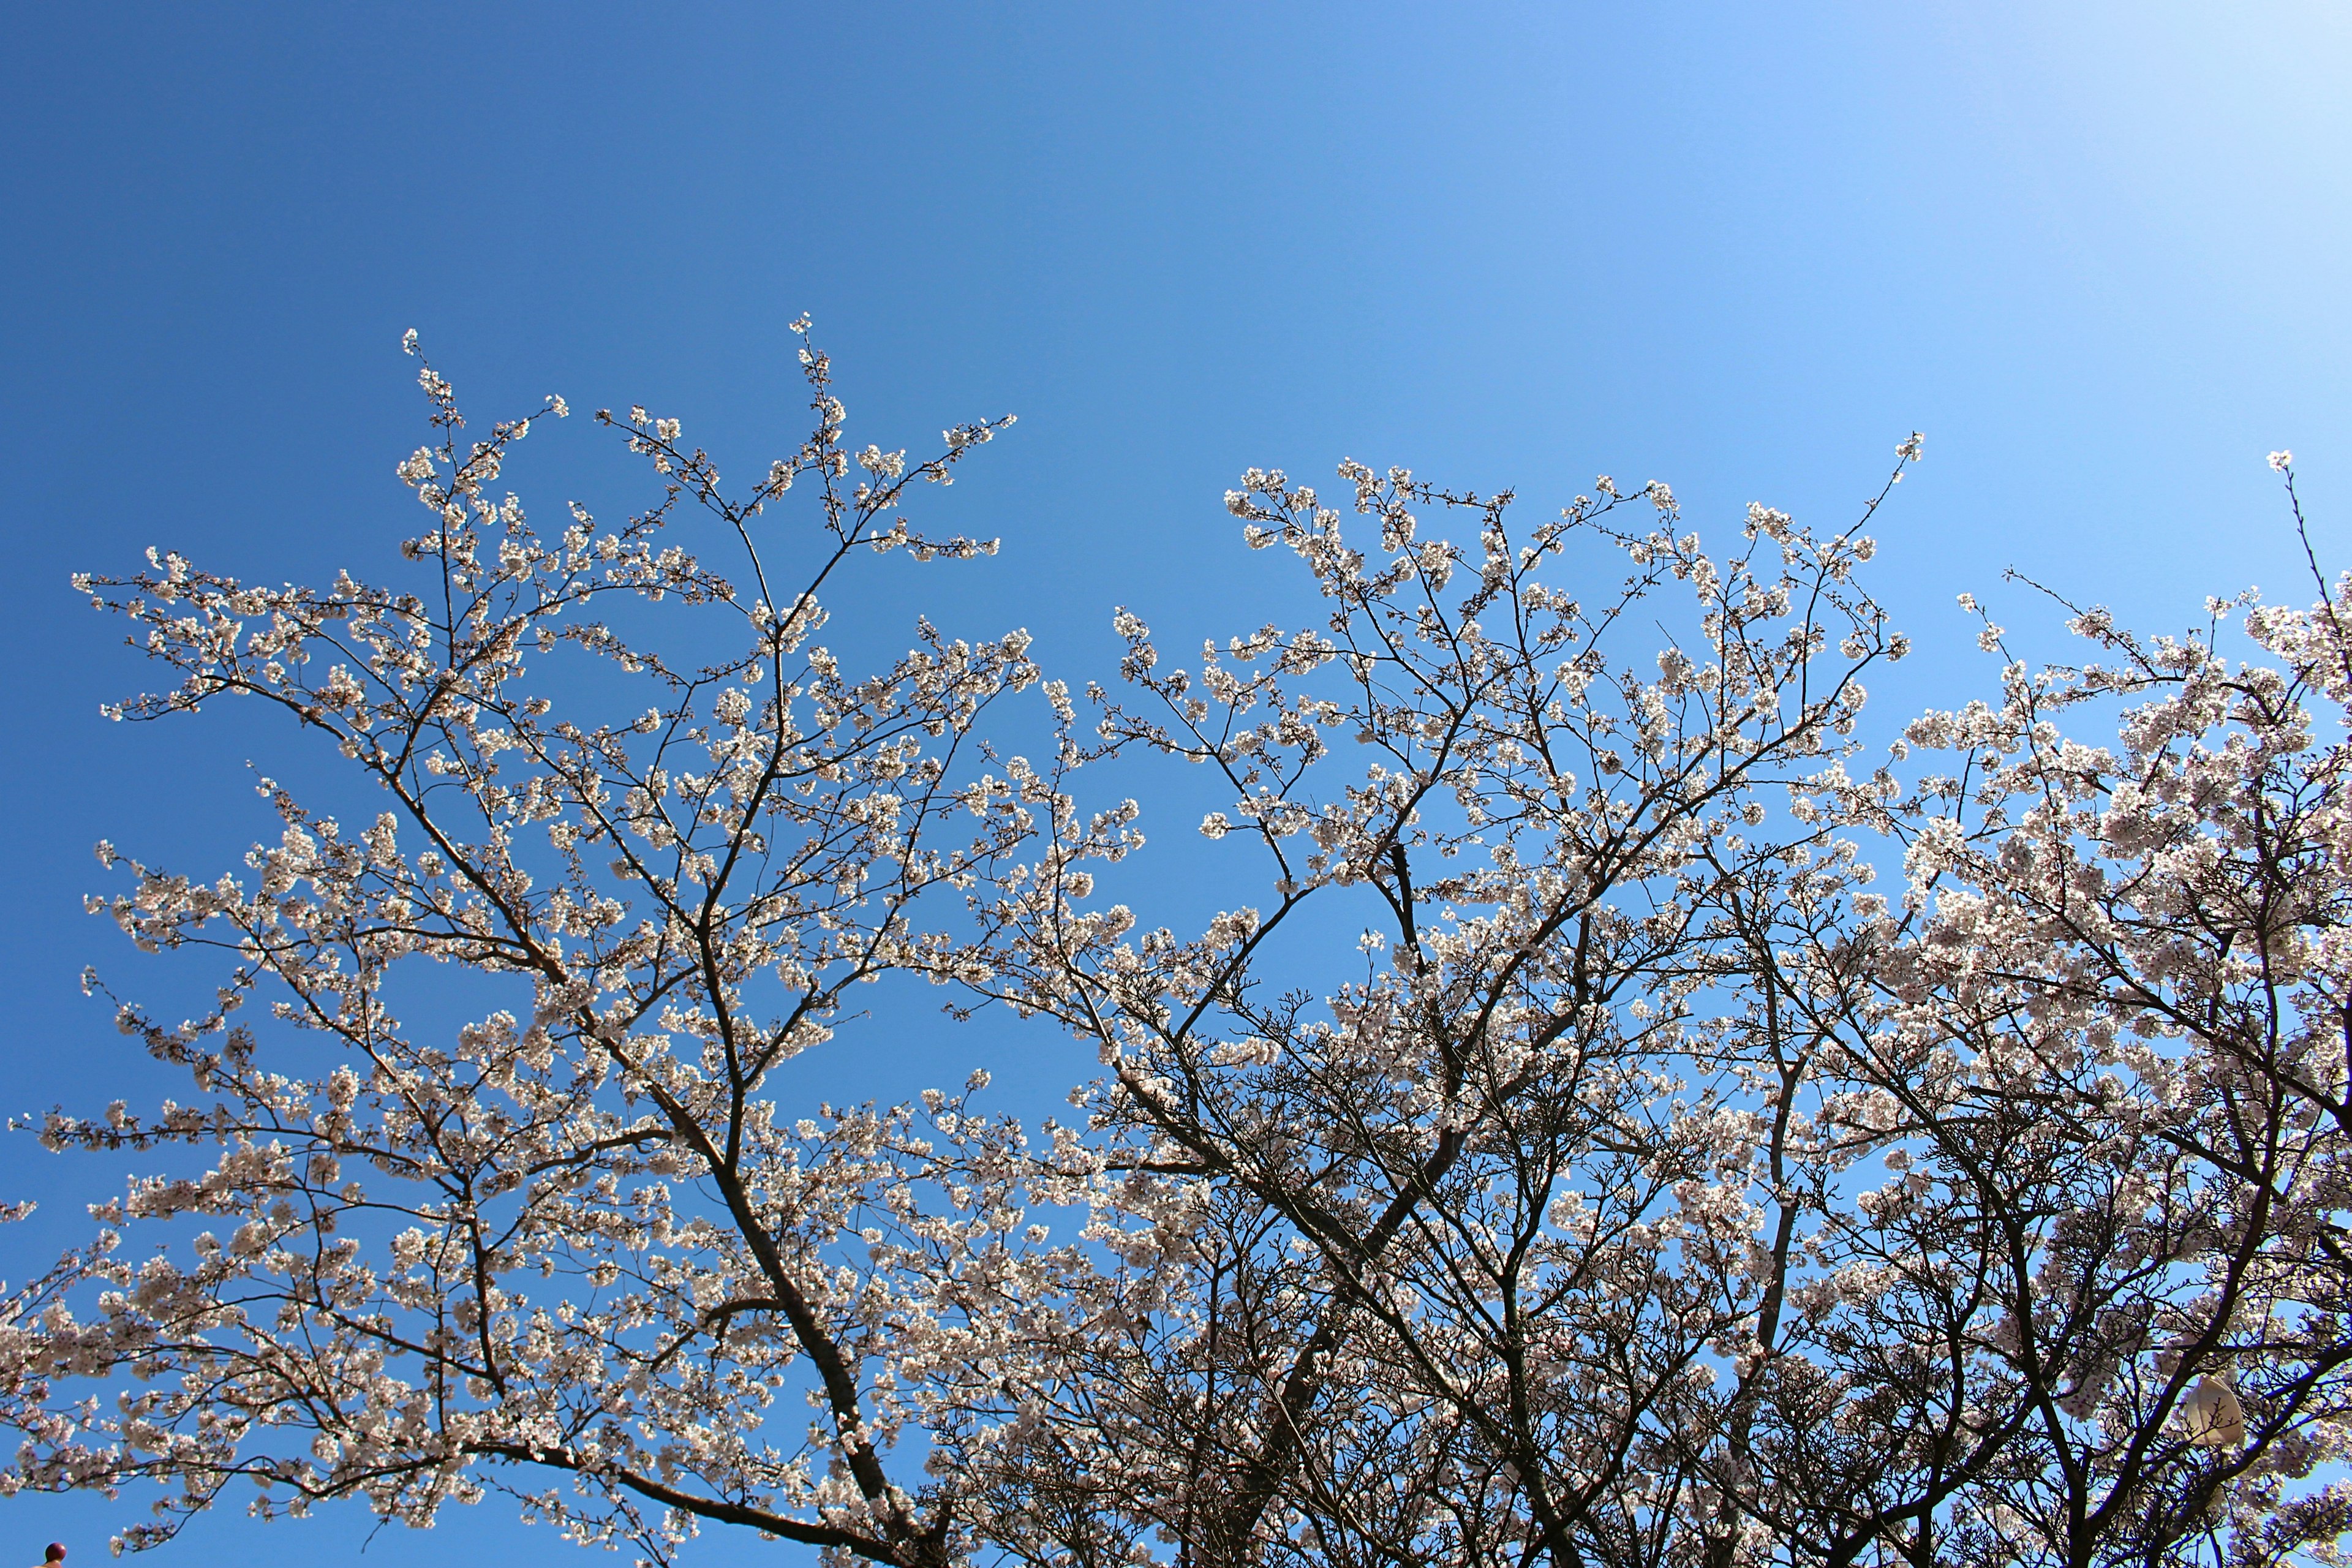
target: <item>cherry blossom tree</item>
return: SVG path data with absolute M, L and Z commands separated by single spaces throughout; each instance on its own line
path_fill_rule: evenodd
M 1907 649 L 1863 586 L 1869 520 L 1921 451 L 1915 435 L 1855 526 L 1822 534 L 1758 505 L 1727 552 L 1706 548 L 1665 486 L 1611 483 L 1526 529 L 1515 503 L 1345 463 L 1339 499 L 1254 469 L 1227 505 L 1322 601 L 1314 626 L 1234 636 L 1178 668 L 1125 610 L 1120 690 L 1045 681 L 1022 632 L 971 645 L 931 628 L 879 674 L 848 673 L 818 637 L 859 556 L 971 557 L 994 544 L 916 531 L 901 513 L 1009 420 L 953 427 L 929 460 L 850 444 L 825 356 L 806 349 L 814 435 L 739 493 L 670 419 L 601 414 L 662 486 L 649 510 L 544 535 L 497 485 L 509 450 L 562 400 L 470 439 L 446 382 L 423 369 L 437 437 L 399 469 L 431 517 L 392 584 L 265 588 L 159 554 L 136 576 L 77 581 L 176 682 L 114 711 L 136 721 L 257 697 L 383 804 L 363 826 L 265 780 L 281 835 L 210 881 L 100 847 L 124 889 L 91 902 L 143 949 L 218 955 L 217 1005 L 176 1025 L 117 998 L 120 1026 L 195 1082 L 194 1101 L 47 1119 L 50 1147 L 152 1151 L 154 1173 L 97 1206 L 100 1235 L 5 1300 L 0 1416 L 23 1436 L 5 1488 L 133 1489 L 161 1498 L 135 1548 L 232 1496 L 270 1517 L 346 1498 L 408 1524 L 497 1494 L 578 1540 L 667 1563 L 704 1524 L 735 1525 L 838 1562 L 1417 1565 L 2241 1564 L 2332 1556 L 2352 1495 L 2326 1479 L 2347 1450 L 2352 1037 L 2344 795 L 2352 582 L 2306 609 L 2217 601 L 2197 632 L 2144 638 L 2051 594 L 2090 658 L 2037 668 L 1984 621 L 1999 694 L 1866 742 L 1864 678 Z M 1076 1051 L 1076 1118 L 1018 1121 L 981 1099 L 986 1077 L 894 1107 L 785 1103 L 775 1069 L 804 1051 L 889 1044 L 850 992 L 867 981 L 940 985 L 950 1012 L 1003 1008 Z M 1199 851 L 1230 907 L 1191 923 L 1130 866 L 1141 808 L 1097 789 L 1180 760 L 1219 794 Z M 445 1027 L 436 996 L 506 998 Z
M 1509 495 L 1482 498 L 1343 467 L 1380 552 L 1357 550 L 1314 491 L 1258 472 L 1230 500 L 1255 545 L 1289 547 L 1330 605 L 1323 628 L 1258 631 L 1172 671 L 1131 616 L 1125 674 L 1146 705 L 1108 706 L 1105 736 L 1213 768 L 1234 800 L 1201 831 L 1246 842 L 1265 867 L 1264 899 L 1186 936 L 1064 901 L 1021 914 L 999 994 L 1095 1043 L 1108 1069 L 1086 1100 L 1119 1194 L 1121 1305 L 1008 1417 L 997 1495 L 1064 1561 L 1160 1550 L 1200 1563 L 2143 1563 L 2326 1552 L 2352 1517 L 2345 1488 L 2300 1484 L 2343 1454 L 2346 1400 L 2340 1171 L 2352 1018 L 2339 958 L 2347 586 L 2309 612 L 2242 605 L 2256 663 L 2226 660 L 2219 629 L 2145 642 L 2068 607 L 2105 662 L 2032 671 L 1985 626 L 2003 698 L 1919 720 L 1874 767 L 1856 771 L 1863 675 L 1906 650 L 1853 577 L 1873 549 L 1855 530 L 1821 539 L 1759 506 L 1729 556 L 1706 554 L 1663 486 L 1586 498 L 1519 540 L 1505 525 Z M 1352 977 L 1330 967 L 1328 934 L 1286 940 L 1328 898 L 1370 915 Z M 1653 661 L 1614 663 L 1602 649 L 1666 606 L 1685 599 Z M 1604 593 L 1542 585 L 1609 580 L 1567 554 L 1580 542 L 1615 550 L 1633 572 Z M 2087 746 L 2059 729 L 2069 709 L 2121 720 L 2117 744 Z M 1475 553 L 1417 537 L 1432 510 L 1475 522 Z M 1873 892 L 1872 847 L 1903 857 L 1901 897 Z M 1656 509 L 1652 526 L 1614 523 L 1628 499 Z M 1954 758 L 1941 774 L 1909 768 L 1914 750 Z
M 103 1210 L 105 1237 L 18 1298 L 5 1382 L 30 1439 L 11 1480 L 32 1488 L 167 1480 L 163 1521 L 126 1532 L 143 1545 L 245 1479 L 268 1514 L 344 1495 L 410 1522 L 497 1489 L 585 1542 L 626 1538 L 665 1559 L 693 1519 L 719 1521 L 886 1561 L 943 1561 L 956 1500 L 922 1500 L 889 1458 L 922 1399 L 902 1362 L 951 1354 L 956 1331 L 904 1342 L 890 1331 L 903 1280 L 988 1273 L 1005 1258 L 1006 1181 L 971 1173 L 1010 1154 L 1006 1130 L 977 1121 L 950 1139 L 915 1131 L 915 1110 L 788 1112 L 761 1092 L 770 1071 L 827 1039 L 846 988 L 890 971 L 952 972 L 959 943 L 913 922 L 925 893 L 982 876 L 1029 832 L 1039 793 L 1025 769 L 982 767 L 973 727 L 993 701 L 1037 679 L 1020 634 L 972 647 L 921 626 L 919 646 L 878 676 L 848 675 L 820 643 L 820 592 L 856 554 L 971 557 L 992 544 L 912 532 L 895 510 L 1007 423 L 956 426 L 932 459 L 847 446 L 825 356 L 803 351 L 816 431 L 739 500 L 671 419 L 602 415 L 664 480 L 658 505 L 607 530 L 579 506 L 551 538 L 493 489 L 510 449 L 562 400 L 470 442 L 448 383 L 423 368 L 438 439 L 400 465 L 432 523 L 401 550 L 421 576 L 415 591 L 341 579 L 324 590 L 242 584 L 160 555 L 135 579 L 82 581 L 96 604 L 131 617 L 179 684 L 116 711 L 140 721 L 246 696 L 273 704 L 382 790 L 387 810 L 350 827 L 265 781 L 284 832 L 249 856 L 247 875 L 204 881 L 100 848 L 132 885 L 102 906 L 143 949 L 212 947 L 227 965 L 215 1012 L 173 1026 L 123 1005 L 121 1027 L 194 1075 L 203 1103 L 47 1121 L 51 1146 L 212 1149 L 211 1167 L 143 1180 Z M 453 966 L 506 979 L 515 1001 L 451 1032 L 409 1030 L 390 1007 L 390 986 L 410 969 Z M 772 582 L 758 538 L 794 487 L 814 489 L 814 561 L 798 582 Z M 736 557 L 730 578 L 672 542 L 684 506 L 699 503 Z M 58 1379 L 130 1375 L 134 1390 L 110 1412 L 53 1402 Z M 215 1226 L 134 1262 L 119 1232 L 184 1218 Z M 843 1240 L 889 1234 L 923 1261 L 912 1273 L 878 1268 Z M 525 667 L 568 654 L 598 667 L 559 700 Z M 78 1318 L 71 1289 L 86 1278 L 111 1289 Z

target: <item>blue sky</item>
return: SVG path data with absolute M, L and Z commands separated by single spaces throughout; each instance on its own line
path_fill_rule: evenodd
M 10 1109 L 155 1085 L 73 980 L 92 960 L 137 990 L 119 939 L 79 912 L 99 837 L 207 871 L 265 830 L 246 776 L 284 737 L 232 721 L 130 731 L 96 716 L 142 673 L 64 583 L 70 570 L 127 568 L 151 542 L 246 575 L 304 578 L 380 563 L 413 507 L 391 469 L 424 432 L 400 331 L 414 325 L 474 409 L 518 411 L 556 389 L 582 408 L 645 402 L 745 473 L 799 437 L 787 321 L 813 313 L 860 438 L 917 447 L 948 422 L 1014 409 L 1019 429 L 979 458 L 933 521 L 1005 538 L 1002 557 L 948 575 L 876 577 L 875 626 L 902 626 L 919 607 L 966 635 L 1025 624 L 1057 673 L 1108 678 L 1111 606 L 1130 603 L 1175 643 L 1312 613 L 1274 561 L 1244 552 L 1218 498 L 1248 464 L 1322 479 L 1343 455 L 1556 508 L 1599 473 L 1672 481 L 1696 527 L 1729 528 L 1751 499 L 1832 526 L 1874 489 L 1905 432 L 1927 431 L 1927 459 L 1883 516 L 1876 587 L 1920 645 L 1879 719 L 1989 684 L 1953 594 L 1974 588 L 2037 649 L 2060 650 L 2046 617 L 1998 579 L 2009 564 L 2147 626 L 2189 622 L 2207 592 L 2307 590 L 2265 451 L 2296 449 L 2324 559 L 2351 564 L 2352 18 L 2328 5 L 1423 6 L 67 6 L 7 5 L 0 395 L 17 457 L 0 510 L 10 554 L 0 799 L 16 827 L 0 918 Z M 571 493 L 615 510 L 637 494 L 603 437 L 578 419 L 537 435 L 509 477 L 542 511 Z M 284 1538 L 224 1517 L 172 1550 L 176 1561 L 353 1560 L 362 1521 L 320 1521 Z M 369 1550 L 394 1564 L 492 1548 L 554 1561 L 570 1550 L 483 1510 Z M 62 1535 L 89 1555 L 117 1516 L 97 1500 L 0 1503 L 0 1553 Z M 10 1192 L 87 1195 L 89 1183 L 21 1150 Z M 943 1063 L 1009 1046 L 980 1034 L 922 1047 Z M 769 1560 L 777 1549 L 711 1538 L 702 1562 Z

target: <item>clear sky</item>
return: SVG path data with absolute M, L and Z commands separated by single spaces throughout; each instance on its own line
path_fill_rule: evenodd
M 6 1110 L 166 1091 L 73 984 L 87 961 L 140 989 L 120 937 L 79 912 L 97 837 L 208 873 L 266 831 L 241 764 L 268 765 L 285 737 L 233 721 L 131 731 L 97 718 L 143 673 L 65 584 L 70 570 L 130 568 L 151 542 L 243 574 L 299 579 L 379 564 L 415 511 L 392 467 L 425 433 L 400 331 L 414 325 L 474 409 L 520 412 L 543 394 L 675 415 L 729 469 L 753 472 L 801 435 L 786 322 L 813 313 L 860 439 L 917 447 L 952 420 L 1017 410 L 1014 435 L 978 458 L 935 521 L 1005 539 L 995 562 L 887 584 L 894 626 L 920 607 L 968 636 L 1026 624 L 1056 673 L 1109 678 L 1111 606 L 1131 603 L 1174 643 L 1313 614 L 1269 557 L 1247 555 L 1219 497 L 1245 465 L 1324 479 L 1343 455 L 1483 490 L 1515 486 L 1540 517 L 1601 473 L 1672 481 L 1694 526 L 1728 530 L 1752 499 L 1831 527 L 1875 489 L 1906 432 L 1927 432 L 1927 460 L 1883 515 L 1876 586 L 1922 648 L 1880 699 L 1895 710 L 1981 692 L 1990 678 L 1951 596 L 1974 588 L 2041 651 L 2060 650 L 2046 615 L 1999 581 L 2009 564 L 2144 625 L 2184 625 L 2210 591 L 2308 595 L 2266 451 L 2295 449 L 2325 559 L 2352 564 L 2352 13 L 2336 5 L 58 5 L 8 0 L 0 79 L 0 367 L 16 475 L 0 492 L 8 557 L 0 802 L 14 830 L 0 915 Z M 575 493 L 616 511 L 634 495 L 604 436 L 578 418 L 535 435 L 509 478 L 542 512 Z M 568 1549 L 482 1509 L 375 1541 L 367 1562 L 562 1561 Z M 237 1517 L 206 1521 L 169 1553 L 179 1563 L 354 1560 L 365 1521 L 345 1516 L 268 1536 Z M 87 1562 L 120 1516 L 101 1501 L 0 1503 L 0 1560 L 62 1535 Z M 65 1173 L 21 1142 L 3 1195 L 86 1196 L 120 1171 Z M 796 1552 L 711 1536 L 698 1561 L 747 1563 Z M 64 1240 L 79 1211 L 52 1201 L 34 1238 Z M 961 1064 L 982 1047 L 951 1039 L 924 1057 Z

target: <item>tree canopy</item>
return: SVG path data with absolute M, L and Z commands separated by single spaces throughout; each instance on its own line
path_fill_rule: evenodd
M 886 668 L 845 669 L 822 634 L 869 554 L 968 559 L 994 542 L 923 533 L 904 514 L 1011 420 L 956 426 L 927 459 L 851 442 L 825 356 L 803 349 L 814 433 L 746 489 L 664 417 L 597 414 L 655 472 L 659 498 L 626 521 L 540 529 L 499 480 L 513 447 L 562 400 L 470 437 L 448 383 L 424 367 L 436 437 L 399 467 L 430 519 L 383 580 L 266 587 L 160 552 L 137 574 L 76 580 L 169 678 L 113 716 L 161 720 L 244 696 L 278 710 L 354 786 L 330 804 L 265 780 L 280 837 L 209 878 L 101 844 L 119 891 L 90 900 L 141 947 L 216 953 L 217 1007 L 175 1025 L 118 997 L 120 1027 L 194 1081 L 189 1102 L 48 1116 L 50 1147 L 153 1151 L 154 1172 L 98 1206 L 100 1234 L 4 1302 L 0 1415 L 23 1439 L 1 1486 L 156 1496 L 140 1547 L 225 1498 L 278 1515 L 345 1498 L 407 1523 L 497 1494 L 576 1538 L 667 1563 L 701 1527 L 730 1525 L 877 1563 L 1454 1565 L 2259 1564 L 2329 1553 L 2352 1516 L 2347 1488 L 2352 1032 L 2346 731 L 2352 583 L 2322 581 L 2312 606 L 2213 601 L 2199 630 L 2144 637 L 2051 593 L 2085 651 L 2074 666 L 2017 658 L 1988 618 L 1997 689 L 1869 742 L 1864 679 L 1907 649 L 1866 587 L 1869 514 L 1828 533 L 1763 506 L 1705 543 L 1664 485 L 1596 485 L 1530 527 L 1516 501 L 1344 462 L 1333 494 L 1252 469 L 1226 506 L 1300 586 L 1301 614 L 1172 662 L 1132 613 L 1111 689 L 1046 679 L 1021 631 L 971 643 L 931 626 Z M 1061 1120 L 1013 1115 L 971 1080 L 898 1105 L 798 1103 L 781 1068 L 803 1051 L 891 1048 L 852 988 L 889 977 L 936 984 L 950 1011 L 1005 1008 L 1098 1062 Z M 1178 924 L 1118 879 L 1154 816 L 1091 784 L 1112 757 L 1195 763 L 1231 802 L 1199 824 L 1233 889 L 1213 920 Z M 393 1004 L 460 970 L 508 998 L 460 1028 L 407 1026 Z

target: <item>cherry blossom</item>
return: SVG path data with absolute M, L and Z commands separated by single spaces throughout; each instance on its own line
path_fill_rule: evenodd
M 903 658 L 858 675 L 821 639 L 859 557 L 971 558 L 994 543 L 917 531 L 902 510 L 1010 421 L 952 427 L 929 458 L 851 438 L 825 355 L 802 348 L 814 434 L 740 491 L 667 415 L 596 415 L 653 471 L 661 499 L 615 525 L 576 505 L 547 533 L 499 483 L 512 450 L 562 398 L 470 439 L 449 382 L 419 358 L 435 437 L 396 469 L 428 514 L 387 581 L 260 586 L 160 552 L 134 576 L 76 580 L 172 682 L 109 711 L 139 721 L 258 698 L 371 792 L 358 815 L 263 779 L 276 837 L 209 879 L 102 843 L 112 889 L 89 900 L 140 949 L 214 954 L 217 1005 L 171 1024 L 90 976 L 124 1033 L 194 1079 L 192 1101 L 48 1116 L 48 1146 L 151 1152 L 152 1171 L 95 1205 L 96 1237 L 5 1298 L 0 1416 L 22 1435 L 7 1489 L 162 1488 L 137 1548 L 231 1497 L 273 1518 L 344 1498 L 409 1525 L 496 1495 L 575 1539 L 669 1563 L 704 1525 L 733 1525 L 845 1562 L 1841 1568 L 1855 1563 L 2090 1565 L 2330 1559 L 2352 1510 L 2340 1474 L 2352 1415 L 2352 952 L 2346 770 L 2352 577 L 2303 608 L 2242 595 L 2164 637 L 2023 582 L 2006 619 L 2053 610 L 2087 654 L 2037 665 L 1969 594 L 1987 695 L 1872 734 L 1864 683 L 1910 647 L 1864 587 L 1872 518 L 1924 449 L 1916 432 L 1852 524 L 1821 531 L 1759 502 L 1710 544 L 1667 485 L 1608 479 L 1529 527 L 1517 501 L 1348 461 L 1332 493 L 1252 468 L 1224 504 L 1307 610 L 1182 652 L 1120 608 L 1116 681 L 1045 679 L 1024 631 L 972 644 L 920 623 Z M 795 1102 L 782 1064 L 873 1036 L 853 986 L 929 984 L 951 1014 L 999 1007 L 1079 1061 L 1068 1116 L 1014 1119 L 971 1078 L 894 1106 Z M 1097 783 L 1182 766 L 1207 784 L 1171 835 L 1228 896 L 1189 921 L 1140 860 L 1147 809 Z M 454 1026 L 403 1021 L 425 992 L 497 1000 Z M 995 742 L 1045 720 L 1034 759 Z

